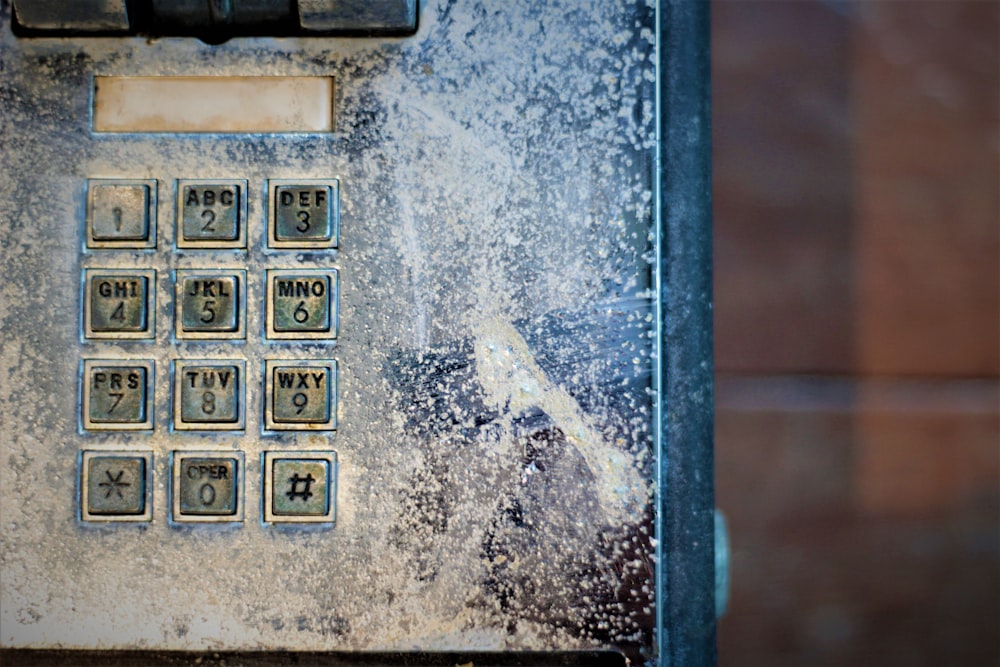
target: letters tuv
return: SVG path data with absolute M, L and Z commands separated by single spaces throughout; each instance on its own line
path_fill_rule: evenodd
M 217 378 L 221 389 L 225 389 L 230 380 L 233 372 L 229 370 L 204 370 L 200 371 L 186 371 L 185 375 L 192 389 L 200 386 L 206 388 L 214 388 Z M 198 384 L 199 376 L 201 382 Z

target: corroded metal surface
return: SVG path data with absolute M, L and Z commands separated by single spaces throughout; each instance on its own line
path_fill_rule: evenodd
M 15 39 L 6 4 L 0 41 L 0 240 L 2 344 L 0 348 L 0 489 L 0 645 L 11 647 L 356 650 L 619 650 L 638 660 L 655 654 L 655 366 L 655 10 L 644 3 L 425 2 L 415 36 L 389 39 L 236 39 L 215 47 L 190 39 Z M 92 77 L 198 75 L 334 76 L 338 130 L 328 134 L 101 134 L 91 132 Z M 150 454 L 150 520 L 106 525 L 80 520 L 80 460 L 82 451 Z M 88 359 L 151 361 L 151 428 L 110 432 L 81 426 L 81 368 Z M 170 518 L 173 451 L 205 458 L 244 455 L 242 521 L 179 525 Z M 87 179 L 125 179 L 155 183 L 155 249 L 87 246 Z M 175 336 L 177 295 L 175 276 L 245 272 L 245 339 L 203 340 Z M 178 248 L 178 178 L 205 183 L 245 183 L 246 248 Z M 86 338 L 82 329 L 84 271 L 149 275 L 151 339 Z M 272 218 L 276 181 L 290 186 L 317 180 L 340 185 L 338 247 L 268 248 L 268 228 L 293 236 L 297 216 Z M 273 319 L 267 271 L 338 277 L 337 335 L 286 341 L 278 322 L 294 328 L 297 302 Z M 266 371 L 319 361 L 336 361 L 334 430 L 270 430 L 268 423 L 299 424 L 295 391 L 278 411 Z M 211 412 L 203 392 L 185 396 L 177 369 L 211 370 L 238 369 L 240 390 L 226 396 L 226 421 Z M 317 524 L 274 525 L 306 499 Z M 330 504 L 305 495 L 322 476 Z M 281 497 L 269 470 L 294 480 Z

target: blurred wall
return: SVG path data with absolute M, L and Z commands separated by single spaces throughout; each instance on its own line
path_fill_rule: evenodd
M 1000 189 L 998 125 L 1000 2 L 857 2 L 798 0 L 787 2 L 714 2 L 712 7 L 714 140 L 717 403 L 717 503 L 730 518 L 733 587 L 729 612 L 719 626 L 721 666 L 897 665 L 1000 665 L 1000 359 Z

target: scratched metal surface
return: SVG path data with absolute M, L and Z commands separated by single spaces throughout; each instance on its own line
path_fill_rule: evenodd
M 641 661 L 655 652 L 652 513 L 654 486 L 652 367 L 656 327 L 652 304 L 655 108 L 654 9 L 645 3 L 429 1 L 422 4 L 417 35 L 388 39 L 237 39 L 214 47 L 192 39 L 16 39 L 10 32 L 10 3 L 0 3 L 0 454 L 0 646 L 212 650 L 536 650 L 613 648 Z M 92 76 L 123 75 L 334 75 L 338 131 L 330 135 L 94 135 L 90 130 Z M 336 525 L 324 530 L 262 525 L 261 454 L 280 450 L 334 450 L 338 458 Z M 264 342 L 263 273 L 266 268 L 332 268 L 341 272 L 340 337 L 335 343 Z M 238 527 L 168 523 L 169 452 L 237 450 L 246 454 L 245 520 Z M 264 434 L 263 361 L 274 358 L 337 359 L 340 368 L 336 434 Z M 120 447 L 154 452 L 151 523 L 92 527 L 78 521 L 78 453 Z M 263 248 L 265 179 L 335 178 L 342 190 L 341 245 L 337 251 L 267 251 Z M 169 363 L 176 359 L 239 359 L 247 368 L 245 431 L 211 433 L 172 432 Z M 81 277 L 84 268 L 157 269 L 156 336 L 154 341 L 81 341 Z M 79 429 L 81 360 L 142 358 L 155 362 L 153 432 L 84 433 Z M 174 341 L 171 269 L 246 268 L 247 341 Z M 249 180 L 249 251 L 178 250 L 175 245 L 174 179 Z M 85 180 L 90 177 L 158 180 L 157 250 L 112 251 L 84 249 Z

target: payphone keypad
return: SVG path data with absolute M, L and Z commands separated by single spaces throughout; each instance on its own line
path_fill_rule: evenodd
M 268 180 L 267 222 L 255 228 L 249 216 L 247 179 L 177 179 L 173 231 L 179 258 L 205 251 L 232 251 L 231 261 L 198 268 L 168 258 L 171 268 L 120 268 L 157 245 L 157 180 L 89 179 L 87 191 L 86 246 L 93 262 L 83 269 L 82 338 L 95 344 L 127 341 L 153 345 L 157 340 L 156 310 L 168 304 L 174 312 L 170 335 L 160 339 L 174 341 L 164 368 L 154 359 L 87 357 L 82 365 L 80 425 L 83 433 L 132 432 L 130 444 L 157 433 L 174 432 L 177 445 L 204 443 L 204 436 L 229 437 L 219 450 L 172 449 L 169 519 L 173 522 L 242 523 L 246 474 L 245 450 L 261 450 L 261 513 L 264 523 L 332 523 L 335 517 L 336 455 L 331 451 L 283 451 L 296 435 L 337 430 L 337 362 L 326 353 L 302 358 L 303 349 L 288 346 L 296 341 L 327 346 L 338 337 L 340 276 L 335 268 L 302 267 L 300 256 L 280 251 L 320 253 L 339 246 L 339 183 L 336 179 Z M 145 522 L 155 516 L 149 489 L 156 475 L 152 451 L 139 447 L 139 451 L 85 449 L 80 456 L 80 517 L 86 522 Z M 248 385 L 264 392 L 259 422 L 264 436 L 286 434 L 261 445 L 247 431 Z M 250 237 L 249 244 L 270 253 L 271 260 L 259 276 L 248 275 L 248 230 L 259 229 L 259 238 Z M 261 327 L 248 322 L 247 298 L 251 294 L 261 294 Z M 254 364 L 243 345 L 248 341 L 263 347 L 262 361 Z M 156 395 L 157 370 L 170 379 L 168 396 Z M 168 424 L 154 423 L 158 405 L 170 405 Z M 210 344 L 211 355 L 186 354 L 190 344 Z M 250 290 L 257 279 L 260 291 Z

